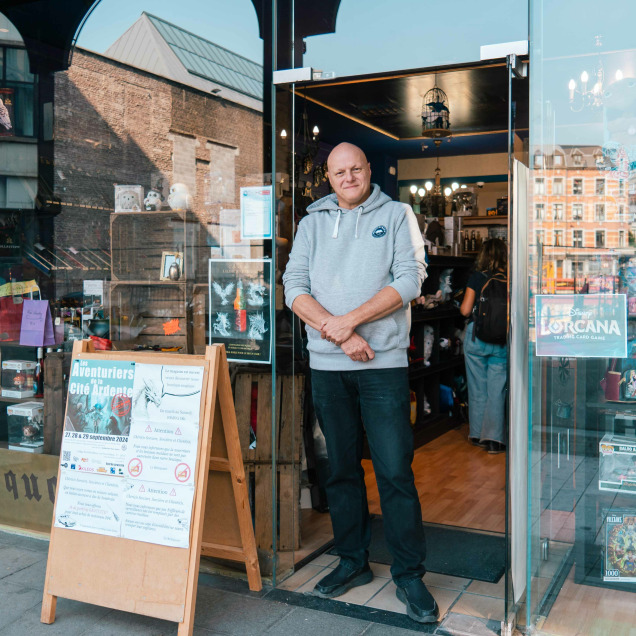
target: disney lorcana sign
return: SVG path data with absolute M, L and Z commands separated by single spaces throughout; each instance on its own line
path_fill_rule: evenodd
M 627 356 L 627 325 L 626 296 L 622 294 L 561 294 L 557 295 L 539 295 L 535 297 L 536 324 L 536 356 L 584 357 L 623 358 Z

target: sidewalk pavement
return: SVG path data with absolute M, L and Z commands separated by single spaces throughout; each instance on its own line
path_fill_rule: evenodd
M 380 610 L 374 611 L 349 604 L 323 600 L 266 587 L 259 593 L 250 592 L 245 581 L 215 575 L 201 574 L 199 579 L 194 630 L 195 636 L 231 635 L 236 636 L 410 636 L 421 632 L 442 635 L 482 633 L 483 624 L 470 625 L 470 617 L 456 630 L 449 625 L 419 625 L 404 616 Z M 57 603 L 56 620 L 50 626 L 39 622 L 48 548 L 48 541 L 18 534 L 0 531 L 0 636 L 172 636 L 178 634 L 175 623 L 59 598 Z

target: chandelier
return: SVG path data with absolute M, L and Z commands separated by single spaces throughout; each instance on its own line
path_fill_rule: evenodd
M 438 87 L 435 79 L 435 84 L 433 88 L 426 92 L 423 98 L 421 114 L 422 126 L 422 136 L 435 139 L 450 136 L 450 114 L 448 97 L 445 92 Z
M 415 193 L 419 194 L 420 200 L 420 213 L 428 217 L 443 217 L 446 213 L 446 198 L 451 194 L 452 189 L 447 187 L 443 192 L 441 186 L 439 162 L 439 154 L 438 152 L 434 181 L 426 181 L 423 188 L 417 188 L 417 186 L 411 186 L 411 205 L 414 206 L 415 200 Z M 442 139 L 435 139 L 434 142 L 438 149 Z
M 602 61 L 600 50 L 602 46 L 602 36 L 598 35 L 595 38 L 595 46 L 597 49 L 597 58 L 595 67 L 591 76 L 586 69 L 582 71 L 579 78 L 580 84 L 573 78 L 570 79 L 568 85 L 570 109 L 574 112 L 579 112 L 586 108 L 596 109 L 602 107 L 605 90 L 605 72 Z M 617 69 L 614 76 L 616 81 L 623 80 L 623 75 L 621 69 Z

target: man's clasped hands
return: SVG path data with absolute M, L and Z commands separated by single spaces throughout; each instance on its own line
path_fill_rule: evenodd
M 331 316 L 321 321 L 321 337 L 334 344 L 341 347 L 344 353 L 353 361 L 365 362 L 371 360 L 375 357 L 375 353 L 364 338 L 355 332 L 356 325 L 348 315 L 341 316 Z

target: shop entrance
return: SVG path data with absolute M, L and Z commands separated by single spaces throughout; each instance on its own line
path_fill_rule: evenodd
M 428 540 L 426 581 L 438 598 L 441 612 L 499 624 L 510 618 L 508 608 L 513 606 L 510 536 L 510 436 L 504 440 L 508 452 L 491 452 L 468 441 L 469 406 L 463 350 L 464 320 L 458 308 L 482 241 L 496 236 L 508 242 L 511 282 L 527 274 L 517 267 L 514 214 L 525 214 L 514 201 L 514 160 L 523 156 L 528 135 L 528 84 L 521 61 L 512 57 L 460 66 L 279 85 L 277 93 L 277 177 L 286 204 L 279 222 L 295 228 L 310 203 L 330 193 L 326 161 L 331 148 L 345 140 L 363 148 L 371 164 L 373 182 L 394 199 L 411 204 L 428 243 L 428 276 L 413 307 L 409 369 L 413 428 L 416 444 L 413 467 Z M 285 589 L 306 593 L 337 559 L 326 540 L 331 538 L 328 504 L 321 489 L 327 470 L 318 427 L 310 407 L 305 417 L 306 464 L 304 473 L 313 497 L 305 499 L 301 525 L 302 559 L 296 559 L 296 573 L 279 585 Z M 353 590 L 341 600 L 377 609 L 403 611 L 388 573 L 391 560 L 383 540 L 380 502 L 372 462 L 365 458 L 364 463 L 370 511 L 374 516 L 370 560 L 375 563 L 376 579 L 366 590 Z M 432 139 L 425 128 L 431 109 L 448 109 L 450 135 Z M 297 322 L 294 357 L 297 369 L 307 367 L 301 341 L 303 332 Z M 517 571 L 520 587 L 526 576 Z M 288 187 L 290 196 L 286 202 L 284 192 Z M 518 562 L 522 553 L 513 552 Z

